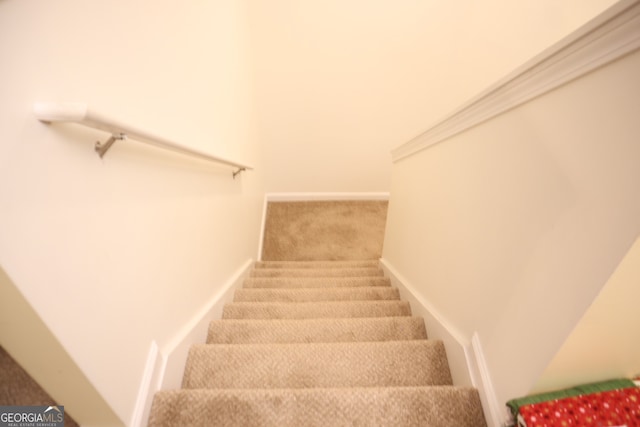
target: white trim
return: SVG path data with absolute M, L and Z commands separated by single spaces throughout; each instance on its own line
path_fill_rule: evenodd
M 403 300 L 409 301 L 413 316 L 424 317 L 428 338 L 442 340 L 445 346 L 450 369 L 454 385 L 459 386 L 476 386 L 471 375 L 471 367 L 468 356 L 469 340 L 438 311 L 434 306 L 421 296 L 420 292 L 405 279 L 391 264 L 388 260 L 381 258 L 380 264 L 386 276 L 390 278 L 392 285 L 398 288 Z
M 265 199 L 267 202 L 272 201 L 321 201 L 346 200 L 379 200 L 384 201 L 389 200 L 389 192 L 307 192 L 294 192 L 292 193 L 265 193 Z
M 262 259 L 262 255 L 264 240 L 265 227 L 266 223 L 267 207 L 269 199 L 268 198 L 268 194 L 265 194 L 264 198 L 262 211 L 261 224 L 259 236 L 258 249 L 258 253 L 256 259 L 260 262 Z
M 162 389 L 173 389 L 180 388 L 189 349 L 193 344 L 205 342 L 210 321 L 221 317 L 224 305 L 232 300 L 235 290 L 241 287 L 244 280 L 249 274 L 254 265 L 253 259 L 248 259 L 190 320 L 185 324 L 169 343 L 161 351 L 155 340 L 151 343 L 142 379 L 131 420 L 131 427 L 139 427 L 146 425 L 155 393 Z
M 160 357 L 159 348 L 156 342 L 152 341 L 148 354 L 143 375 L 130 424 L 131 427 L 140 427 L 144 426 L 150 412 L 154 394 L 159 388 L 163 372 L 165 365 L 164 361 Z
M 475 379 L 484 411 L 489 427 L 500 427 L 507 425 L 508 413 L 505 405 L 501 405 L 497 398 L 487 363 L 485 357 L 478 333 L 477 332 L 472 335 L 470 351 L 472 360 L 471 373 Z
M 640 48 L 640 0 L 622 0 L 572 34 L 566 37 L 514 71 L 412 140 L 392 150 L 392 161 L 396 162 L 449 138 L 584 75 L 633 51 Z
M 240 267 L 220 289 L 217 293 L 213 295 L 191 319 L 185 324 L 168 345 L 164 346 L 161 352 L 165 361 L 160 389 L 171 389 L 180 388 L 189 349 L 193 344 L 205 342 L 210 320 L 221 318 L 224 305 L 232 300 L 235 290 L 241 287 L 244 280 L 249 274 L 254 265 L 253 259 L 249 259 Z
M 424 318 L 429 339 L 443 340 L 454 385 L 459 386 L 470 386 L 478 389 L 488 427 L 503 427 L 507 419 L 506 407 L 499 404 L 484 355 L 478 334 L 474 333 L 471 340 L 466 339 L 462 333 L 440 312 L 431 303 L 427 301 L 413 285 L 396 270 L 388 260 L 381 258 L 380 264 L 386 276 L 390 278 L 392 285 L 399 289 L 402 299 L 410 302 L 412 314 Z

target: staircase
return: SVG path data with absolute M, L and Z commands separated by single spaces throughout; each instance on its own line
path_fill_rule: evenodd
M 398 290 L 392 287 L 375 261 L 258 261 L 243 288 L 237 291 L 233 302 L 225 306 L 222 319 L 211 322 L 206 344 L 196 345 L 191 349 L 185 370 L 182 390 L 160 391 L 155 396 L 149 422 L 149 426 L 399 426 L 486 427 L 479 398 L 476 389 L 453 386 L 444 347 L 441 341 L 428 340 L 423 320 L 412 316 L 409 304 L 400 300 Z

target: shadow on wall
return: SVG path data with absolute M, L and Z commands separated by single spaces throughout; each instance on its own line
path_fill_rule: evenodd
M 0 346 L 0 404 L 4 406 L 46 406 L 50 405 L 59 406 L 59 403 L 54 401 L 24 369 Z M 65 418 L 64 422 L 65 426 L 76 427 L 79 426 L 72 417 L 65 413 Z
M 628 326 L 640 324 L 640 311 L 636 309 L 640 294 L 640 289 L 637 285 L 640 281 L 640 236 L 635 242 L 572 332 L 538 381 L 531 393 L 538 393 L 583 383 L 607 380 L 613 378 L 632 378 L 640 375 L 640 335 L 635 328 Z
M 108 426 L 124 425 L 85 377 L 77 366 L 15 286 L 2 267 L 0 267 L 0 345 L 2 349 L 0 356 L 0 405 L 23 405 L 46 404 L 54 401 L 64 406 L 67 413 L 83 425 Z M 68 418 L 64 425 L 76 425 L 74 420 L 72 424 Z

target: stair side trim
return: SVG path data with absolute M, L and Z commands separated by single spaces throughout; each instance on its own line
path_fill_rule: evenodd
M 133 427 L 142 427 L 148 420 L 154 396 L 158 391 L 163 390 L 180 388 L 189 349 L 193 344 L 205 342 L 211 320 L 221 318 L 223 308 L 225 304 L 232 301 L 235 291 L 242 287 L 243 282 L 248 276 L 254 264 L 254 260 L 250 258 L 241 265 L 209 300 L 183 326 L 167 344 L 160 347 L 156 340 L 152 341 L 147 358 L 144 371 L 130 424 Z
M 254 264 L 254 259 L 248 259 L 227 281 L 180 330 L 169 343 L 163 347 L 162 353 L 166 359 L 166 366 L 162 382 L 161 389 L 180 388 L 189 349 L 193 344 L 205 342 L 210 320 L 222 318 L 223 308 L 225 304 L 232 302 L 235 290 L 241 288 L 244 280 L 249 276 Z
M 502 427 L 505 417 L 502 417 L 503 411 L 497 399 L 491 380 L 491 376 L 482 349 L 477 332 L 469 340 L 449 322 L 446 317 L 420 295 L 417 291 L 395 268 L 387 259 L 381 257 L 380 264 L 386 276 L 390 278 L 391 284 L 399 289 L 402 300 L 409 301 L 413 315 L 424 318 L 429 339 L 437 339 L 443 341 L 446 351 L 454 386 L 469 387 L 477 387 L 488 427 Z
M 131 427 L 143 427 L 150 414 L 151 406 L 155 392 L 159 390 L 160 385 L 166 364 L 160 353 L 158 345 L 154 339 L 151 343 L 148 354 L 134 409 L 130 424 Z
M 380 264 L 386 276 L 390 278 L 391 284 L 399 289 L 401 300 L 409 301 L 413 315 L 424 318 L 428 334 L 430 339 L 438 339 L 444 342 L 446 349 L 454 385 L 461 386 L 475 386 L 468 361 L 467 353 L 470 342 L 432 305 L 422 297 L 416 290 L 392 265 L 387 259 L 381 257 Z
M 257 261 L 262 261 L 262 257 L 264 241 L 265 231 L 266 227 L 267 209 L 269 200 L 269 196 L 267 192 L 264 197 L 262 210 L 260 230 L 258 246 L 258 250 L 256 258 Z
M 479 390 L 479 396 L 485 414 L 485 418 L 489 427 L 500 427 L 512 425 L 510 414 L 506 405 L 501 405 L 498 401 L 488 365 L 484 353 L 480 338 L 477 332 L 472 335 L 470 351 L 471 367 L 472 365 L 471 373 L 474 378 L 474 382 Z

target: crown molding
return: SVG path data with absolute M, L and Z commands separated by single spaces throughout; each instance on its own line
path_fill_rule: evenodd
M 622 0 L 568 36 L 544 51 L 432 126 L 428 130 L 402 145 L 392 150 L 392 161 L 396 162 L 412 155 L 531 100 L 634 51 L 640 47 L 640 0 Z

